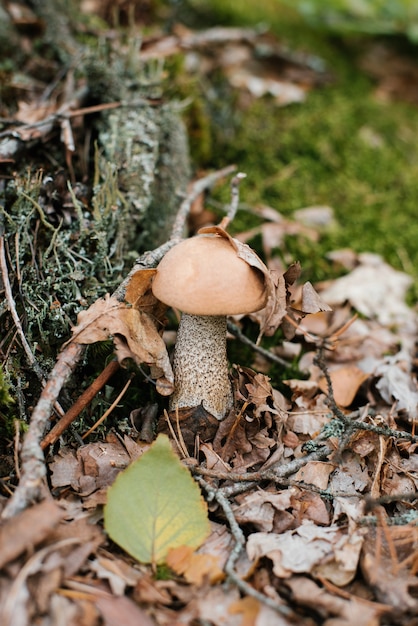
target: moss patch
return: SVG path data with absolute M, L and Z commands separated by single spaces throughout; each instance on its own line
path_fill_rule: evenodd
M 246 110 L 238 108 L 231 92 L 229 128 L 223 127 L 218 118 L 214 120 L 211 158 L 207 165 L 218 168 L 234 161 L 248 176 L 241 188 L 241 200 L 251 204 L 268 204 L 287 216 L 300 207 L 315 205 L 333 206 L 337 220 L 337 227 L 325 235 L 319 244 L 304 241 L 299 250 L 296 244 L 294 252 L 302 262 L 305 276 L 316 279 L 323 278 L 326 270 L 321 260 L 329 250 L 347 246 L 357 251 L 372 251 L 380 254 L 395 267 L 413 273 L 418 267 L 416 200 L 418 196 L 418 108 L 403 102 L 383 102 L 376 99 L 374 82 L 360 69 L 358 58 L 370 40 L 363 38 L 341 39 L 310 28 L 276 1 L 236 3 L 211 0 L 211 20 L 213 24 L 255 25 L 263 19 L 270 23 L 271 30 L 291 48 L 321 55 L 334 77 L 333 84 L 310 92 L 304 103 L 280 108 L 268 97 L 255 101 Z M 233 226 L 238 230 L 254 224 L 241 213 Z M 192 3 L 204 15 L 202 4 L 196 0 Z M 392 39 L 388 45 L 396 46 Z

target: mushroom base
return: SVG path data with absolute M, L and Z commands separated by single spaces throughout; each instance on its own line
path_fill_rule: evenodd
M 193 407 L 203 404 L 204 408 L 216 418 L 221 421 L 233 405 L 233 397 L 231 385 L 228 373 L 228 363 L 226 349 L 226 316 L 202 316 L 187 314 L 183 314 L 179 325 L 173 363 L 175 390 L 170 399 L 170 409 Z

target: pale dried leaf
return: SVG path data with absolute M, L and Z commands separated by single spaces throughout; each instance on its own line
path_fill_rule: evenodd
M 313 580 L 303 577 L 290 579 L 287 583 L 292 593 L 293 601 L 305 607 L 313 609 L 320 614 L 323 619 L 322 623 L 326 626 L 379 626 L 380 622 L 380 616 L 387 607 L 382 607 L 382 605 L 374 604 L 353 596 L 349 599 L 336 596 L 317 584 Z M 331 615 L 331 619 L 325 619 Z
M 390 405 L 395 401 L 398 410 L 406 411 L 411 420 L 418 416 L 418 387 L 416 381 L 411 375 L 411 373 L 403 370 L 398 362 L 389 359 L 389 362 L 385 362 L 378 366 L 375 371 L 375 375 L 379 377 L 376 386 L 384 400 Z
M 333 464 L 329 462 L 312 461 L 307 463 L 295 474 L 293 478 L 298 481 L 302 481 L 307 484 L 311 484 L 321 489 L 327 489 L 329 477 L 334 470 Z
M 416 523 L 400 527 L 373 528 L 369 529 L 367 535 L 362 556 L 362 574 L 374 590 L 379 601 L 388 604 L 401 614 L 417 615 L 418 609 L 418 601 L 416 596 L 417 582 L 416 572 L 412 570 L 414 561 L 409 557 L 415 552 L 416 556 L 415 563 L 418 557 L 417 549 L 418 535 L 418 528 Z
M 376 318 L 382 325 L 387 326 L 394 324 L 400 324 L 411 323 L 414 317 L 412 312 L 405 302 L 406 293 L 412 282 L 412 278 L 404 273 L 395 270 L 376 255 L 364 254 L 360 256 L 361 264 L 348 274 L 334 281 L 328 288 L 321 292 L 322 298 L 332 306 L 340 305 L 347 301 L 360 313 L 370 318 Z
M 249 536 L 247 544 L 247 552 L 250 560 L 256 561 L 262 557 L 266 556 L 272 560 L 274 574 L 281 578 L 286 578 L 293 573 L 309 573 L 316 566 L 332 557 L 334 553 L 334 546 L 344 535 L 342 530 L 337 525 L 324 528 L 319 527 L 306 520 L 297 530 L 291 530 L 281 534 L 267 533 L 254 533 Z
M 250 560 L 256 560 L 266 556 L 273 562 L 273 570 L 277 577 L 286 578 L 293 573 L 310 573 L 314 575 L 318 573 L 327 579 L 328 575 L 334 584 L 338 581 L 347 581 L 353 578 L 357 570 L 362 538 L 359 533 L 348 534 L 336 524 L 325 527 L 320 527 L 309 521 L 304 521 L 298 529 L 287 531 L 281 534 L 267 533 L 254 533 L 250 535 L 247 544 L 247 552 Z M 344 555 L 350 557 L 345 560 Z M 330 562 L 333 566 L 329 567 Z
M 33 549 L 50 534 L 54 528 L 64 517 L 64 511 L 52 500 L 50 501 L 44 501 L 22 512 L 17 516 L 4 522 L 0 527 L 0 568 L 3 568 L 8 562 L 13 560 L 26 550 Z
M 299 209 L 293 212 L 293 216 L 296 221 L 312 227 L 319 227 L 321 228 L 328 227 L 334 223 L 334 211 L 332 207 L 326 206 L 311 206 Z
M 117 596 L 123 596 L 127 587 L 134 587 L 141 575 L 139 571 L 131 566 L 121 559 L 115 558 L 111 559 L 100 555 L 97 559 L 91 560 L 89 566 L 92 572 L 94 572 L 98 579 L 103 580 L 107 580 L 111 589 L 113 594 Z
M 181 546 L 169 550 L 166 561 L 167 565 L 176 573 L 183 576 L 188 583 L 200 586 L 208 580 L 211 585 L 220 582 L 224 577 L 224 573 L 219 564 L 219 560 L 214 555 L 206 553 L 197 553 L 189 546 Z
M 297 433 L 313 436 L 318 433 L 325 424 L 330 421 L 329 410 L 325 409 L 317 411 L 313 410 L 303 411 L 298 411 L 290 413 L 287 422 L 287 427 Z
M 129 598 L 125 596 L 119 597 L 101 594 L 96 598 L 96 605 L 100 612 L 103 619 L 103 626 L 121 626 L 122 623 L 125 626 L 154 626 L 153 620 L 134 602 Z
M 364 540 L 364 536 L 358 531 L 347 536 L 344 536 L 337 545 L 334 550 L 334 554 L 333 558 L 326 562 L 318 565 L 315 569 L 314 574 L 322 577 L 328 580 L 338 587 L 343 587 L 349 584 L 353 580 L 356 575 L 358 567 L 360 555 Z
M 290 489 L 276 494 L 261 490 L 247 494 L 241 498 L 239 505 L 233 505 L 234 516 L 240 524 L 246 524 L 250 523 L 258 530 L 264 532 L 270 532 L 273 528 L 273 523 L 276 510 L 283 511 L 291 507 L 291 497 L 295 490 Z
M 306 314 L 315 314 L 315 313 L 331 311 L 331 307 L 321 298 L 312 285 L 308 280 L 302 287 L 302 294 L 301 311 Z

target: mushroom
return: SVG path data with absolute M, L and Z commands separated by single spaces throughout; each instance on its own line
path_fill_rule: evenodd
M 182 311 L 174 354 L 174 392 L 170 399 L 170 409 L 202 406 L 220 421 L 233 406 L 233 397 L 228 372 L 226 345 L 227 315 L 248 314 L 264 308 L 268 297 L 265 278 L 266 267 L 248 245 L 231 238 L 220 226 L 202 229 L 197 236 L 187 239 L 176 245 L 164 256 L 159 265 L 153 281 L 152 289 L 155 296 L 164 303 Z

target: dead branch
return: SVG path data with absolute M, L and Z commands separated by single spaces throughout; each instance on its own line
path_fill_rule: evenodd
M 213 470 L 198 466 L 191 466 L 190 469 L 194 475 L 200 475 L 236 483 L 219 488 L 225 497 L 229 497 L 248 490 L 260 484 L 260 482 L 268 480 L 280 484 L 285 479 L 298 471 L 309 462 L 323 460 L 328 458 L 332 451 L 330 448 L 324 446 L 317 450 L 308 454 L 302 458 L 296 459 L 284 465 L 280 465 L 276 468 L 273 466 L 265 470 L 254 472 L 221 472 L 217 470 Z
M 127 276 L 114 292 L 114 296 L 121 301 L 124 299 L 126 289 L 133 275 L 137 272 L 142 269 L 155 267 L 172 246 L 180 242 L 184 235 L 185 225 L 193 203 L 199 196 L 202 192 L 211 187 L 214 183 L 228 175 L 236 169 L 233 165 L 224 168 L 195 181 L 192 185 L 187 195 L 182 202 L 175 218 L 170 238 L 167 242 L 153 250 L 147 251 L 138 258 Z
M 213 487 L 199 476 L 197 480 L 206 492 L 208 497 L 208 501 L 216 501 L 221 508 L 228 522 L 235 544 L 231 552 L 225 565 L 225 572 L 237 587 L 245 594 L 254 598 L 280 614 L 288 617 L 294 615 L 289 607 L 278 603 L 271 598 L 259 592 L 253 587 L 239 576 L 235 569 L 235 565 L 246 543 L 244 533 L 236 520 L 231 506 L 227 498 L 222 491 Z
M 44 450 L 56 442 L 63 433 L 78 416 L 82 410 L 86 407 L 119 368 L 120 366 L 118 361 L 115 359 L 110 362 L 94 381 L 83 393 L 69 410 L 55 425 L 44 438 L 41 443 L 42 450 Z
M 349 438 L 354 431 L 361 430 L 370 431 L 386 437 L 391 437 L 395 439 L 405 439 L 414 443 L 418 443 L 418 436 L 412 434 L 404 431 L 395 430 L 389 427 L 383 427 L 372 424 L 361 422 L 355 422 L 350 415 L 346 415 L 337 405 L 334 396 L 332 382 L 324 355 L 324 348 L 320 346 L 314 362 L 321 370 L 327 383 L 328 396 L 327 403 L 333 415 L 343 425 L 345 438 Z
M 242 343 L 251 347 L 252 349 L 271 361 L 276 363 L 285 367 L 289 367 L 290 363 L 285 360 L 262 347 L 258 345 L 247 337 L 239 328 L 239 327 L 232 322 L 228 320 L 227 323 L 227 328 L 230 333 L 238 339 Z
M 0 262 L 1 276 L 4 288 L 6 300 L 18 334 L 20 338 L 28 363 L 33 369 L 41 383 L 45 384 L 45 379 L 44 374 L 33 353 L 24 333 L 16 307 L 9 278 L 5 252 L 5 244 L 4 235 L 2 231 L 2 226 L 0 223 Z
M 23 441 L 21 456 L 21 479 L 17 488 L 2 513 L 2 519 L 8 519 L 22 511 L 34 502 L 40 499 L 46 473 L 44 457 L 40 444 L 42 438 L 53 407 L 63 386 L 71 375 L 85 350 L 85 345 L 70 343 L 60 355 L 42 392 L 39 400 L 33 411 L 28 431 Z

